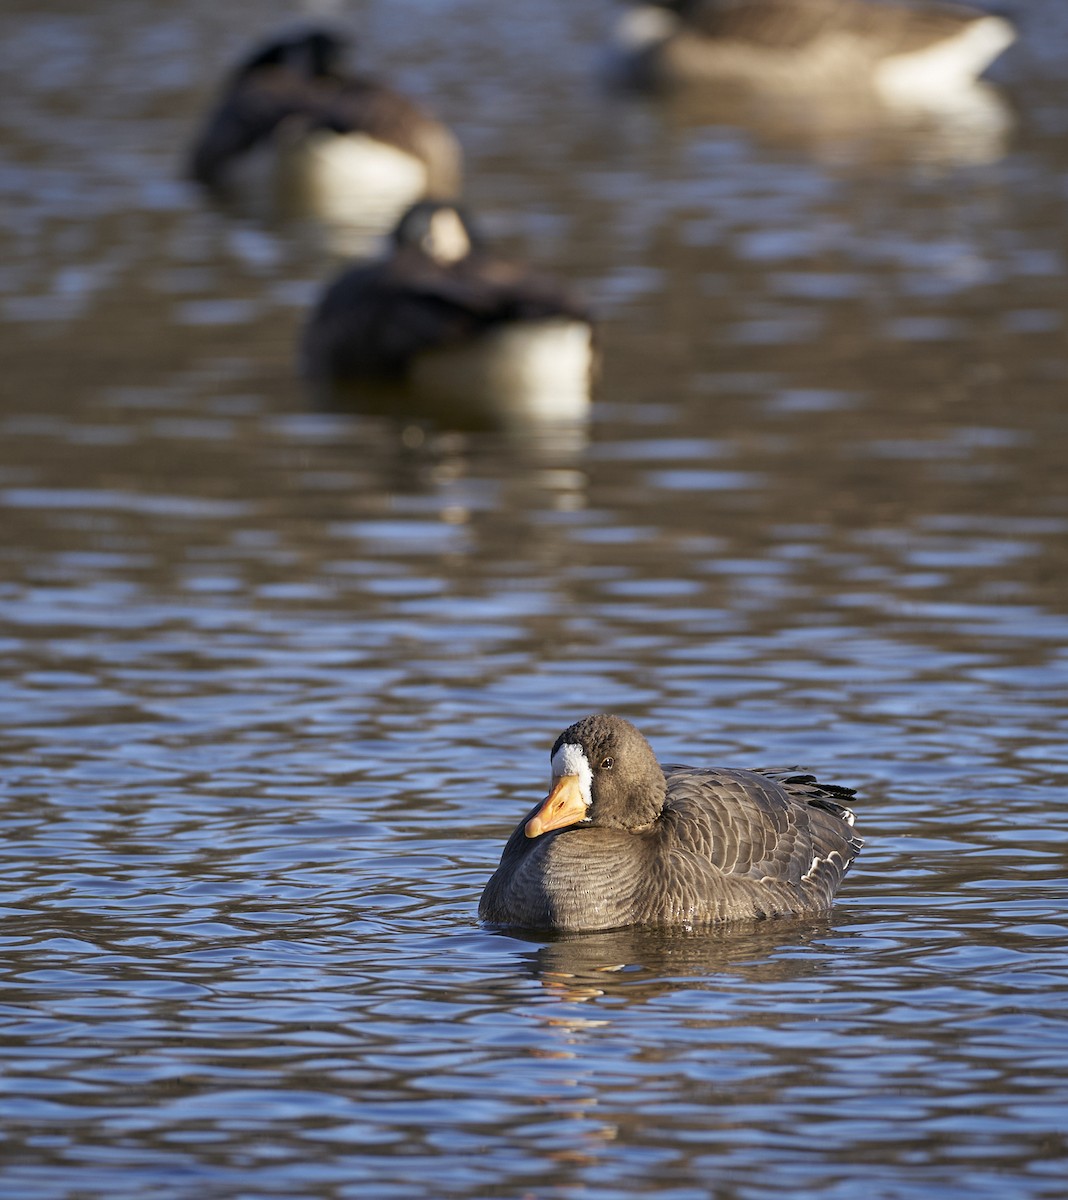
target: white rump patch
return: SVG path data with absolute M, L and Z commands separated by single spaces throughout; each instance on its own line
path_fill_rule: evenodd
M 591 789 L 592 781 L 592 771 L 585 753 L 579 745 L 565 742 L 554 754 L 551 761 L 553 785 L 562 776 L 573 775 L 578 777 L 581 796 L 587 809 L 592 805 Z
M 925 99 L 929 102 L 967 86 L 1005 49 L 1015 40 L 1015 30 L 1009 22 L 994 15 L 969 22 L 958 35 L 921 51 L 889 57 L 874 71 L 874 84 L 877 92 L 888 102 L 908 105 Z

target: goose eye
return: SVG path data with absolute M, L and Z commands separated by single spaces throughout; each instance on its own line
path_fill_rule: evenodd
M 600 765 L 601 769 L 609 770 L 614 766 L 614 761 L 611 756 L 607 756 L 601 761 Z

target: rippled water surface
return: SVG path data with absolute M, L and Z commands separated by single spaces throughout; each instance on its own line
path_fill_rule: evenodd
M 176 169 L 220 72 L 251 36 L 290 15 L 281 5 L 35 1 L 0 13 L 0 371 L 0 769 L 3 947 L 0 1191 L 23 1200 L 51 1197 L 700 1198 L 1063 1197 L 1067 1167 L 1068 485 L 1065 198 L 1068 194 L 1068 21 L 1058 0 L 1019 0 L 1022 40 L 993 72 L 1006 107 L 999 118 L 905 118 L 719 98 L 622 98 L 595 75 L 614 6 L 552 0 L 528 9 L 481 0 L 395 0 L 352 7 L 366 60 L 436 106 L 466 145 L 471 200 L 496 242 L 583 286 L 602 314 L 603 376 L 589 427 L 498 434 L 313 407 L 291 366 L 300 315 L 334 265 L 314 232 L 216 211 Z M 551 741 L 570 720 L 598 708 L 628 713 L 668 761 L 805 765 L 854 787 L 866 847 L 830 919 L 681 936 L 626 931 L 557 941 L 514 938 L 478 926 L 476 900 L 513 822 L 545 790 Z

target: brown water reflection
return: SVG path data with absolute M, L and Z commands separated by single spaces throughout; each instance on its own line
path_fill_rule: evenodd
M 657 1197 L 1058 1197 L 1063 1189 L 1068 586 L 1064 327 L 1065 19 L 1053 0 L 1018 7 L 1024 36 L 996 76 L 1016 121 L 988 155 L 942 154 L 906 123 L 803 133 L 800 113 L 701 113 L 612 94 L 595 71 L 614 5 L 547 4 L 525 13 L 475 0 L 355 6 L 371 56 L 455 125 L 467 151 L 473 198 L 496 243 L 580 284 L 600 305 L 605 376 L 587 429 L 501 436 L 419 419 L 316 410 L 296 380 L 291 355 L 303 309 L 334 266 L 311 229 L 267 226 L 209 208 L 176 177 L 182 148 L 223 67 L 282 7 L 191 3 L 160 12 L 112 1 L 89 8 L 10 4 L 1 16 L 0 271 L 0 688 L 3 897 L 3 1190 L 19 1197 L 184 1195 Z M 861 789 L 856 808 L 867 844 L 830 920 L 675 941 L 635 932 L 532 943 L 479 929 L 476 900 L 512 824 L 543 790 L 552 736 L 571 718 L 609 706 L 636 718 L 665 760 L 803 764 Z

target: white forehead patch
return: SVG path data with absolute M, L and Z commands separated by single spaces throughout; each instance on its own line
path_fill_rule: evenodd
M 566 743 L 561 745 L 552 758 L 551 762 L 553 782 L 565 775 L 573 775 L 578 777 L 581 796 L 588 809 L 592 803 L 591 789 L 592 779 L 592 771 L 585 753 L 579 744 Z

